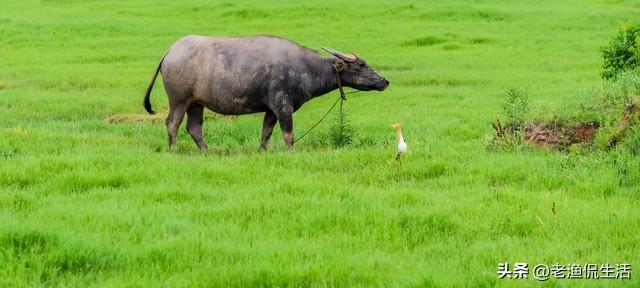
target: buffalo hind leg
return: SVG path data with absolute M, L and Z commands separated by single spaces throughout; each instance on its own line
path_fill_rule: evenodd
M 193 103 L 188 107 L 187 112 L 187 130 L 188 132 L 196 143 L 199 149 L 207 149 L 207 144 L 205 143 L 202 131 L 203 121 L 203 115 L 204 107 L 199 104 Z
M 171 148 L 175 146 L 176 142 L 176 138 L 178 129 L 181 123 L 187 108 L 187 104 L 181 104 L 177 105 L 171 105 L 169 113 L 166 122 L 168 137 L 169 147 Z
M 275 125 L 278 119 L 277 118 L 275 114 L 271 111 L 266 111 L 263 122 L 261 141 L 260 145 L 259 150 L 262 151 L 266 150 L 268 141 L 269 141 L 270 137 L 271 136 Z

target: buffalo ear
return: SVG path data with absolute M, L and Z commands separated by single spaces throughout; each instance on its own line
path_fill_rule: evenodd
M 344 61 L 338 60 L 333 64 L 334 68 L 337 72 L 339 72 L 343 71 L 346 67 L 346 65 Z

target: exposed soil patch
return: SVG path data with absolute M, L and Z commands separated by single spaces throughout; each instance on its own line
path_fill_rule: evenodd
M 591 142 L 595 139 L 598 127 L 597 123 L 584 123 L 571 127 L 557 127 L 544 123 L 535 123 L 527 127 L 524 132 L 524 139 L 534 144 L 539 147 L 544 147 L 555 148 L 561 146 L 566 146 L 574 144 L 579 144 Z
M 532 143 L 536 146 L 542 148 L 561 149 L 573 145 L 579 145 L 592 142 L 597 136 L 599 125 L 598 123 L 579 123 L 572 125 L 562 125 L 543 122 L 536 122 L 528 124 L 513 125 L 503 124 L 498 120 L 491 124 L 495 132 L 494 140 L 498 143 L 520 143 L 524 141 Z M 633 126 L 640 125 L 640 106 L 629 104 L 626 108 L 624 113 L 617 122 L 618 123 L 615 129 L 608 138 L 608 149 L 612 149 L 626 138 L 629 130 Z
M 493 143 L 500 145 L 516 145 L 525 142 L 529 142 L 540 148 L 561 149 L 575 144 L 578 145 L 591 142 L 595 139 L 599 127 L 598 123 L 581 123 L 571 126 L 564 126 L 551 124 L 543 122 L 536 122 L 528 124 L 512 125 L 514 124 L 502 124 L 498 119 L 491 124 L 495 132 Z

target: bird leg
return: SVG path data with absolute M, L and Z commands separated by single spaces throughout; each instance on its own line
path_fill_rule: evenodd
M 396 157 L 396 161 L 398 161 L 401 168 L 402 166 L 402 154 L 398 153 Z

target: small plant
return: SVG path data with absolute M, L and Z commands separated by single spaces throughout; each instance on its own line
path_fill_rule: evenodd
M 496 119 L 496 121 L 492 123 L 492 127 L 496 134 L 488 139 L 488 146 L 491 148 L 500 148 L 506 150 L 516 149 L 520 147 L 523 141 L 523 137 L 521 132 L 512 130 L 510 126 L 506 126 L 501 123 L 499 119 Z
M 602 79 L 616 79 L 619 73 L 636 69 L 640 63 L 640 27 L 634 23 L 628 23 L 621 26 L 616 36 L 609 42 L 609 46 L 602 48 L 603 66 L 603 70 L 601 74 Z
M 521 90 L 512 88 L 507 91 L 506 96 L 506 102 L 503 107 L 503 110 L 506 117 L 506 121 L 505 125 L 513 131 L 519 131 L 523 129 L 526 121 L 529 110 L 529 106 L 527 97 Z
M 506 149 L 518 148 L 522 145 L 523 135 L 527 123 L 529 108 L 528 100 L 525 94 L 520 89 L 509 89 L 506 94 L 505 104 L 503 106 L 503 111 L 506 118 L 503 124 L 499 119 L 492 123 L 492 127 L 496 133 L 489 141 L 489 145 L 493 147 L 500 147 Z
M 328 132 L 322 131 L 318 131 L 317 133 L 311 134 L 308 136 L 308 140 L 307 144 L 314 148 L 324 148 L 330 145 L 330 141 Z
M 332 145 L 336 147 L 342 147 L 353 143 L 353 136 L 354 132 L 347 118 L 346 112 L 342 109 L 340 109 L 336 118 L 336 122 L 331 128 L 329 135 L 330 140 Z

